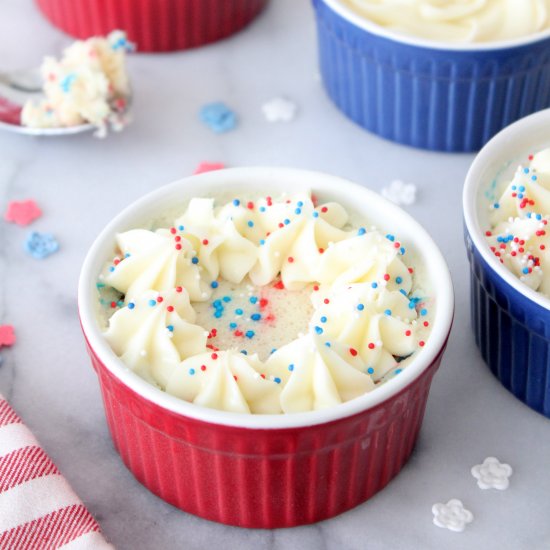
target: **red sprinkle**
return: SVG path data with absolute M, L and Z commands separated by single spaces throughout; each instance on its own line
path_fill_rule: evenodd
M 176 292 L 181 293 L 183 289 L 181 286 L 179 286 L 175 288 Z
M 326 304 L 329 304 L 330 302 L 331 301 L 327 298 L 326 298 L 322 301 Z
M 405 333 L 406 336 L 411 336 L 411 331 L 409 330 L 408 329 Z
M 274 288 L 279 289 L 283 289 L 285 288 L 283 283 L 282 280 L 279 280 L 274 286 Z
M 420 347 L 422 347 L 426 344 L 425 343 L 424 341 L 420 341 L 419 344 Z
M 179 243 L 178 242 L 175 246 L 176 251 L 177 250 L 181 250 L 182 249 L 182 245 Z
M 287 261 L 290 263 L 293 263 L 294 262 L 294 258 L 292 257 L 288 257 Z
M 216 353 L 212 353 L 211 356 L 212 359 L 215 360 L 219 357 L 218 356 Z
M 371 343 L 368 344 L 368 348 L 371 349 L 371 350 L 375 348 L 375 344 L 371 342 Z
M 383 277 L 383 278 L 385 281 L 389 281 L 390 279 L 390 275 L 386 273 Z
M 355 357 L 356 355 L 357 357 L 357 350 L 353 348 L 349 348 L 349 351 L 351 355 Z
M 210 244 L 209 243 L 208 239 L 203 239 L 202 244 L 206 246 L 206 245 Z
M 201 365 L 200 370 L 201 368 L 201 372 L 202 371 L 208 370 L 207 369 L 206 365 Z
M 172 312 L 174 311 L 174 307 L 170 305 L 171 306 L 167 306 L 167 310 L 168 312 Z
M 325 206 L 324 205 L 321 209 L 322 214 L 323 213 L 326 213 L 328 210 L 329 209 Z
M 259 302 L 259 307 L 262 308 L 266 307 L 268 303 L 269 303 L 267 299 L 263 298 L 261 298 Z
M 176 228 L 174 227 L 173 226 L 170 230 L 170 231 L 172 234 L 176 234 L 177 232 Z
M 250 201 L 247 204 L 247 208 L 251 210 L 254 209 L 254 203 Z
M 117 306 L 116 302 L 112 301 L 110 305 L 111 305 L 111 308 L 116 308 L 116 304 Z
M 164 302 L 163 301 L 163 297 L 162 296 L 158 296 L 157 298 L 157 302 L 160 303 Z

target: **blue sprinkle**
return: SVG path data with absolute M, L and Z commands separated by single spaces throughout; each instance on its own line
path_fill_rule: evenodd
M 362 227 L 358 229 L 357 234 L 359 236 L 361 236 L 365 234 L 366 232 L 365 228 Z
M 407 292 L 403 289 L 401 289 L 398 291 L 406 297 L 407 296 Z
M 231 297 L 229 296 L 224 296 L 223 298 L 223 302 L 226 302 L 227 303 L 231 301 Z
M 517 196 L 518 199 L 523 199 L 524 195 L 521 193 L 520 192 Z
M 275 377 L 274 380 L 275 383 L 279 384 L 281 383 L 281 379 L 279 377 Z
M 516 186 L 514 185 L 512 185 L 511 188 L 514 192 L 516 190 Z
M 396 282 L 399 286 L 401 284 L 403 280 L 402 277 L 398 276 L 397 278 L 396 276 Z
M 537 177 L 538 176 L 534 175 L 531 177 L 532 181 L 537 181 Z
M 326 343 L 325 341 L 325 346 L 327 347 L 331 347 L 331 344 L 328 340 Z
M 386 237 L 389 240 L 393 242 L 395 240 L 395 236 L 391 234 L 387 234 Z
M 263 246 L 265 244 L 265 240 L 264 239 L 260 239 L 259 243 Z
M 126 253 L 125 256 L 125 258 L 128 258 L 132 255 L 130 253 Z
M 38 260 L 42 260 L 55 252 L 59 251 L 59 244 L 51 233 L 38 233 L 37 231 L 33 231 L 28 237 L 25 243 L 25 250 L 34 258 Z
M 237 119 L 236 115 L 228 106 L 221 102 L 215 102 L 203 106 L 199 113 L 200 120 L 206 125 L 215 133 L 224 133 L 233 130 L 237 124 Z
M 536 219 L 540 221 L 542 219 L 542 215 L 541 214 L 537 214 L 536 217 Z
M 233 201 L 233 205 L 235 206 L 239 206 L 240 204 L 240 200 L 238 199 L 234 199 Z
M 229 325 L 230 329 L 236 329 L 238 325 L 236 324 L 238 323 L 232 322 Z
M 171 332 L 175 331 L 174 330 L 174 326 L 172 325 L 168 325 L 166 328 Z
M 360 304 L 357 305 L 357 309 L 360 311 L 364 310 L 365 305 L 364 307 L 364 305 L 360 303 Z
M 117 305 L 118 307 L 122 307 L 124 304 L 123 300 L 119 300 L 117 303 Z
M 316 211 L 313 212 L 313 217 L 316 218 L 320 217 L 319 216 L 319 213 Z
M 286 225 L 290 224 L 290 218 L 289 220 L 288 218 L 284 220 L 283 223 Z
M 258 321 L 261 320 L 261 314 L 257 313 L 255 313 L 251 315 L 251 319 L 254 321 Z
M 63 78 L 59 83 L 60 87 L 63 91 L 63 92 L 67 93 L 71 90 L 72 85 L 76 79 L 76 74 L 72 73 Z
M 192 261 L 193 264 L 198 264 L 199 261 L 198 257 L 193 257 L 191 261 Z
M 302 207 L 304 205 L 303 201 L 298 201 L 297 204 L 298 207 Z
M 219 285 L 220 284 L 216 281 L 212 281 L 210 286 L 214 289 L 218 287 Z
M 520 192 L 524 192 L 525 191 L 525 187 L 523 186 L 519 186 L 519 190 Z
M 255 304 L 257 303 L 258 299 L 257 297 L 253 296 L 249 298 L 250 303 Z
M 529 272 L 529 268 L 525 267 L 527 268 L 523 268 L 522 271 L 523 274 L 528 274 Z
M 371 367 L 370 366 L 367 370 L 367 371 L 369 374 L 373 374 L 374 373 L 374 369 Z
M 384 315 L 390 316 L 392 315 L 392 311 L 390 309 L 386 309 L 384 313 L 386 314 Z
M 212 302 L 212 306 L 217 309 L 222 308 L 223 308 L 223 303 L 222 305 L 221 300 L 217 299 Z
M 322 334 L 323 332 L 323 331 L 322 327 L 318 326 L 315 326 L 315 330 L 317 334 Z
M 296 208 L 295 211 L 295 213 L 296 215 L 300 215 L 302 211 L 300 208 Z
M 320 319 L 321 323 L 325 323 L 327 322 L 327 318 L 326 316 L 322 316 Z
M 235 314 L 240 315 L 244 314 L 243 313 L 243 310 L 241 308 L 237 308 L 235 311 Z
M 288 370 L 292 372 L 294 369 L 294 364 L 289 364 L 288 369 Z
M 246 337 L 250 339 L 252 339 L 254 337 L 255 333 L 254 331 L 250 330 L 248 330 L 245 334 Z
M 195 373 L 195 369 L 191 368 L 189 370 L 189 374 L 192 375 L 196 374 Z
M 276 348 L 272 348 L 272 351 L 271 349 L 270 354 L 272 354 L 278 349 Z
M 423 316 L 427 315 L 427 309 L 422 309 L 420 312 L 421 315 Z
M 185 229 L 183 225 L 179 225 L 178 228 L 179 231 L 184 231 L 184 229 Z
M 247 350 L 243 349 L 244 350 L 240 350 L 240 352 L 241 354 L 248 355 L 248 354 Z
M 267 209 L 263 206 L 262 205 L 259 209 L 260 212 L 265 212 L 266 210 Z
M 524 173 L 527 174 L 529 173 L 529 168 L 524 168 Z
M 499 203 L 494 203 L 493 206 L 495 209 L 499 209 L 500 207 Z
M 152 299 L 151 298 L 148 302 L 148 303 L 150 307 L 154 307 L 157 303 L 156 300 Z
M 110 272 L 114 272 L 115 271 L 115 267 L 114 266 L 110 266 L 109 269 Z
M 97 282 L 96 285 L 96 287 L 98 290 L 105 287 L 106 286 L 105 283 L 99 282 Z
M 401 255 L 404 255 L 406 251 L 404 247 L 401 247 L 400 250 Z
M 214 317 L 218 319 L 223 315 L 223 310 L 218 310 L 214 313 Z
M 416 304 L 414 300 L 410 300 L 410 301 L 408 305 L 409 309 L 414 309 Z
M 378 285 L 376 282 L 372 282 L 374 283 L 371 283 L 371 287 L 374 289 L 375 289 L 379 286 Z
M 402 372 L 402 369 L 399 368 L 395 370 L 395 373 L 396 375 Z
M 250 220 L 250 221 L 247 222 L 248 227 L 252 228 L 254 226 L 254 222 Z
M 135 308 L 135 304 L 133 302 L 129 302 L 131 303 L 128 303 L 128 308 L 131 310 Z

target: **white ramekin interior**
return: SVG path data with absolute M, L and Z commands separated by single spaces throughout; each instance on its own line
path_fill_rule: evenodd
M 234 426 L 265 429 L 288 428 L 325 423 L 355 414 L 375 406 L 401 391 L 421 375 L 442 350 L 448 336 L 453 316 L 454 301 L 450 274 L 441 253 L 429 235 L 412 217 L 376 193 L 361 186 L 336 177 L 314 172 L 282 168 L 257 167 L 253 168 L 236 168 L 211 172 L 189 177 L 158 189 L 138 200 L 117 215 L 100 233 L 87 254 L 80 275 L 78 294 L 79 312 L 82 326 L 89 343 L 103 364 L 126 385 L 144 398 L 179 414 L 212 423 Z M 115 235 L 119 232 L 138 227 L 168 210 L 172 212 L 178 204 L 183 205 L 192 197 L 231 192 L 235 196 L 242 194 L 272 194 L 291 193 L 311 189 L 324 201 L 334 200 L 365 217 L 367 221 L 386 231 L 394 233 L 414 254 L 417 261 L 429 266 L 430 284 L 434 291 L 435 314 L 433 318 L 431 332 L 425 346 L 399 375 L 369 393 L 334 407 L 317 411 L 282 415 L 251 415 L 232 413 L 197 406 L 174 397 L 153 386 L 128 369 L 110 348 L 102 334 L 96 317 L 98 297 L 96 287 L 97 278 L 105 262 L 112 257 Z
M 462 51 L 481 51 L 502 50 L 510 48 L 520 47 L 525 45 L 539 42 L 550 38 L 550 29 L 515 39 L 489 42 L 459 43 L 441 42 L 422 38 L 397 32 L 377 24 L 363 17 L 345 4 L 340 0 L 321 0 L 327 5 L 336 13 L 356 26 L 372 34 L 398 42 L 414 46 L 437 50 Z
M 467 174 L 463 192 L 463 206 L 465 223 L 473 245 L 479 252 L 483 258 L 502 279 L 519 292 L 546 309 L 550 309 L 550 299 L 525 285 L 494 256 L 485 237 L 485 231 L 489 229 L 488 214 L 489 200 L 485 197 L 485 193 L 500 172 L 511 162 L 515 166 L 530 153 L 535 153 L 541 149 L 550 145 L 550 108 L 526 117 L 507 127 L 495 136 L 483 147 L 474 160 Z

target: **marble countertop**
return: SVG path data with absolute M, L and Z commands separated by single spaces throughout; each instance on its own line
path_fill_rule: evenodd
M 31 228 L 56 234 L 62 250 L 40 263 L 22 250 L 28 229 L 0 223 L 0 323 L 14 324 L 18 338 L 15 347 L 1 350 L 0 389 L 34 432 L 102 526 L 105 536 L 119 548 L 256 549 L 469 549 L 532 550 L 550 547 L 550 474 L 550 421 L 527 408 L 503 389 L 485 367 L 474 344 L 469 321 L 469 273 L 462 238 L 461 192 L 463 180 L 473 156 L 420 151 L 386 142 L 361 130 L 342 116 L 329 101 L 318 79 L 313 14 L 308 1 L 275 0 L 252 26 L 229 40 L 191 52 L 132 56 L 129 65 L 135 93 L 135 122 L 124 132 L 102 141 L 89 135 L 43 139 L 0 133 L 0 209 L 3 213 L 9 200 L 35 198 L 45 213 Z M 417 448 L 401 474 L 374 499 L 336 518 L 311 526 L 275 531 L 244 530 L 215 524 L 183 513 L 160 500 L 135 481 L 114 450 L 106 426 L 97 381 L 86 354 L 77 317 L 76 290 L 81 261 L 96 234 L 110 218 L 131 201 L 150 190 L 188 174 L 203 160 L 224 162 L 228 165 L 283 165 L 324 171 L 345 177 L 377 190 L 397 178 L 418 185 L 418 201 L 406 209 L 431 232 L 447 259 L 453 275 L 457 301 L 455 321 L 446 356 L 434 382 Z M 58 53 L 71 40 L 44 21 L 30 0 L 0 0 L 0 70 L 36 66 L 45 53 Z M 513 465 L 515 471 L 508 491 L 480 491 L 469 469 L 489 455 Z M 476 518 L 462 535 L 432 525 L 431 504 L 459 497 Z M 204 103 L 223 99 L 239 113 L 239 129 L 224 135 L 214 135 L 198 121 L 197 112 Z M 259 108 L 266 100 L 282 94 L 299 104 L 298 118 L 290 124 L 267 124 Z

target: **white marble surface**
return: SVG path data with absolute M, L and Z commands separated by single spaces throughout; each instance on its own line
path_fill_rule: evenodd
M 17 345 L 1 351 L 0 388 L 35 433 L 118 548 L 255 549 L 472 549 L 529 550 L 550 548 L 550 422 L 518 402 L 498 384 L 480 360 L 469 326 L 468 270 L 462 240 L 461 187 L 472 156 L 422 152 L 388 143 L 355 127 L 330 104 L 317 78 L 315 35 L 312 12 L 308 1 L 275 0 L 253 26 L 230 40 L 195 51 L 165 55 L 135 55 L 129 63 L 135 90 L 136 121 L 127 131 L 101 142 L 88 135 L 59 139 L 39 139 L 0 133 L 0 209 L 3 213 L 8 200 L 36 198 L 45 212 L 32 229 L 54 232 L 62 245 L 59 253 L 40 263 L 26 255 L 21 247 L 28 230 L 0 222 L 0 323 L 12 323 L 17 329 Z M 77 318 L 76 285 L 82 258 L 97 232 L 120 208 L 149 190 L 187 174 L 202 160 L 221 161 L 231 165 L 284 165 L 322 170 L 346 177 L 378 190 L 394 178 L 415 182 L 419 188 L 418 201 L 407 209 L 432 233 L 447 258 L 454 277 L 457 305 L 454 327 L 442 368 L 435 378 L 420 439 L 411 460 L 395 481 L 369 502 L 337 518 L 312 526 L 278 531 L 254 531 L 222 526 L 190 516 L 160 501 L 135 481 L 114 452 L 105 424 L 97 382 L 86 355 Z M 36 65 L 45 53 L 59 52 L 69 39 L 51 27 L 34 8 L 31 0 L 0 0 L 0 70 Z M 508 491 L 480 491 L 469 469 L 491 454 L 512 465 L 515 471 Z M 220 136 L 213 135 L 197 121 L 197 110 L 206 102 L 222 99 L 234 107 L 241 119 L 239 130 Z M 476 518 L 460 535 L 433 526 L 431 504 L 459 497 Z M 281 93 L 299 103 L 299 115 L 292 124 L 269 125 L 262 117 L 261 103 Z

